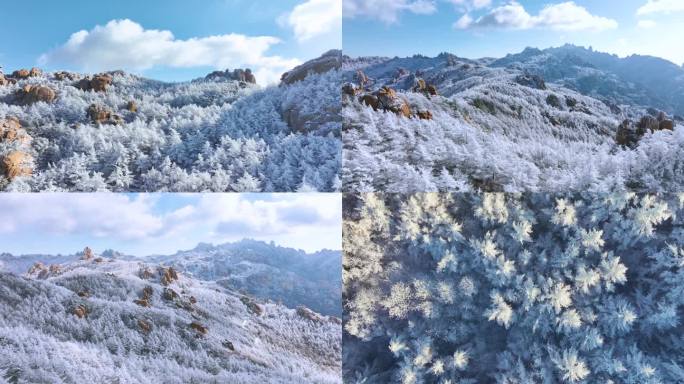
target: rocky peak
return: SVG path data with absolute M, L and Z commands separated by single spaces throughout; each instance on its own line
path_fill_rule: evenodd
M 281 77 L 282 84 L 292 84 L 302 80 L 311 74 L 318 74 L 327 72 L 334 69 L 340 69 L 342 66 L 343 56 L 341 50 L 330 50 L 318 58 L 308 61 L 301 65 L 296 67 L 290 71 L 285 73 Z
M 229 68 L 224 71 L 215 71 L 209 74 L 205 78 L 205 80 L 218 81 L 238 81 L 252 84 L 256 84 L 256 79 L 250 68 L 245 69 L 236 69 L 232 71 Z

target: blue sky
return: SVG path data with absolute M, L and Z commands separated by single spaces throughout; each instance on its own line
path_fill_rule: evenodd
M 310 251 L 325 249 L 341 249 L 341 196 L 337 194 L 144 194 L 87 194 L 56 193 L 52 194 L 0 194 L 0 212 L 4 212 L 0 225 L 0 251 L 15 254 L 71 254 L 89 246 L 97 252 L 110 249 L 138 256 L 173 253 L 178 250 L 191 249 L 201 242 L 218 244 L 248 238 L 274 242 L 280 245 Z
M 684 0 L 629 0 L 615 1 L 577 0 L 573 2 L 553 0 L 510 1 L 502 0 L 344 0 L 343 38 L 345 52 L 353 56 L 379 55 L 388 56 L 407 56 L 420 53 L 432 56 L 445 51 L 467 58 L 498 57 L 521 51 L 528 46 L 543 48 L 571 43 L 578 45 L 591 46 L 595 49 L 620 55 L 647 54 L 662 57 L 681 65 L 684 61 L 684 52 L 681 48 L 681 38 L 684 34 Z
M 200 2 L 187 0 L 128 0 L 106 1 L 67 0 L 57 1 L 28 0 L 3 4 L 3 19 L 0 25 L 0 64 L 8 71 L 23 67 L 40 65 L 50 70 L 60 69 L 97 71 L 119 67 L 155 78 L 170 81 L 185 80 L 201 76 L 216 68 L 250 65 L 267 76 L 272 77 L 289 65 L 315 57 L 332 48 L 341 48 L 341 0 L 204 0 Z M 80 30 L 90 34 L 80 45 L 65 49 L 65 44 Z M 213 46 L 207 37 L 227 36 L 231 34 L 246 38 L 237 42 L 233 39 L 220 40 Z M 109 22 L 131 20 L 120 28 L 106 28 Z M 256 37 L 269 37 L 268 43 L 256 41 Z M 99 34 L 92 33 L 97 26 L 103 27 Z M 155 33 L 151 31 L 168 31 L 173 35 Z M 135 32 L 134 25 L 139 25 L 143 30 Z

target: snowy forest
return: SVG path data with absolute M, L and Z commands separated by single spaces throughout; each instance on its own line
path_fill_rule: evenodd
M 684 88 L 684 68 L 659 58 L 638 56 L 624 58 L 570 45 L 544 50 L 529 48 L 521 53 L 500 58 L 466 59 L 447 52 L 434 57 L 419 55 L 408 57 L 362 57 L 345 60 L 343 67 L 343 100 L 344 190 L 351 192 L 427 192 L 431 191 L 542 192 L 592 191 L 677 192 L 684 186 L 684 100 L 681 96 Z
M 341 145 L 340 132 L 341 128 L 339 84 L 341 52 L 333 50 L 284 74 L 280 84 L 261 88 L 249 70 L 218 71 L 190 82 L 168 83 L 143 78 L 120 71 L 97 74 L 81 74 L 69 72 L 44 72 L 37 68 L 0 74 L 0 191 L 167 191 L 171 192 L 336 191 L 340 189 Z
M 326 384 L 341 383 L 341 321 L 338 317 L 322 315 L 304 306 L 292 308 L 205 280 L 201 280 L 170 265 L 132 260 L 110 251 L 99 254 L 86 247 L 74 260 L 64 261 L 67 257 L 45 258 L 46 263 L 38 262 L 22 273 L 11 272 L 15 265 L 11 256 L 5 254 L 0 265 L 0 383 L 54 384 L 83 382 L 104 383 L 184 384 L 191 383 L 299 383 Z M 63 260 L 59 264 L 48 261 Z
M 344 330 L 343 373 L 345 383 L 432 383 L 441 384 L 606 383 L 647 384 L 684 382 L 684 330 L 681 319 L 684 299 L 684 196 L 625 193 L 605 194 L 513 194 L 493 193 L 475 194 L 424 193 L 411 195 L 389 194 L 346 194 L 344 210 L 343 279 Z

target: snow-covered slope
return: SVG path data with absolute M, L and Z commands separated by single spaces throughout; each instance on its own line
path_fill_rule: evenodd
M 249 294 L 264 300 L 279 302 L 290 308 L 305 306 L 325 315 L 341 316 L 341 251 L 326 250 L 311 253 L 254 240 L 243 240 L 238 242 L 217 245 L 201 244 L 190 250 L 180 251 L 170 255 L 136 256 L 125 255 L 111 250 L 103 251 L 102 256 L 123 260 L 163 264 L 174 267 L 183 273 L 199 280 L 216 283 L 224 287 Z M 0 255 L 0 265 L 4 265 L 5 270 L 17 274 L 26 273 L 36 262 L 47 265 L 68 263 L 79 260 L 84 254 L 80 252 L 68 255 L 24 255 L 16 256 L 6 253 Z
M 340 383 L 341 325 L 339 319 L 321 316 L 304 309 L 295 310 L 271 303 L 264 303 L 209 282 L 202 282 L 161 266 L 94 256 L 88 259 L 49 268 L 38 267 L 23 277 L 5 272 L 0 272 L 0 373 L 8 382 L 31 383 L 61 383 L 84 382 L 111 383 L 301 383 Z
M 302 304 L 322 314 L 340 316 L 342 312 L 340 297 L 342 288 L 341 275 L 341 252 L 325 250 L 310 254 L 297 250 L 259 241 L 244 240 L 239 242 L 219 245 L 200 244 L 194 249 L 166 256 L 151 256 L 150 260 L 173 266 L 201 280 L 215 281 L 222 286 L 245 292 L 260 298 L 280 302 L 293 309 Z
M 85 74 L 37 73 L 33 76 L 13 79 L 4 86 L 0 81 L 0 122 L 15 117 L 29 136 L 30 142 L 0 138 L 0 161 L 18 150 L 29 156 L 27 168 L 32 175 L 9 178 L 7 172 L 0 172 L 0 189 L 11 191 L 44 191 L 57 190 L 80 191 L 293 191 L 299 189 L 329 191 L 338 190 L 341 153 L 339 106 L 339 71 L 328 66 L 321 72 L 308 72 L 288 83 L 262 88 L 231 73 L 212 74 L 206 78 L 184 83 L 162 83 L 117 71 L 105 75 L 112 83 L 99 91 L 80 89 Z M 29 103 L 22 90 L 28 85 L 48 87 L 55 92 L 53 101 Z M 326 56 L 342 57 L 340 51 L 331 51 Z
M 399 192 L 444 190 L 465 191 L 476 189 L 500 191 L 602 191 L 616 189 L 659 191 L 679 190 L 684 183 L 684 130 L 677 116 L 663 116 L 675 126 L 673 130 L 646 132 L 635 147 L 620 146 L 616 140 L 619 125 L 626 119 L 637 122 L 651 113 L 655 119 L 661 110 L 668 112 L 668 106 L 623 104 L 636 99 L 612 99 L 604 95 L 600 99 L 585 95 L 560 83 L 545 81 L 517 65 L 503 66 L 501 61 L 489 59 L 475 60 L 463 59 L 450 54 L 442 54 L 433 58 L 418 55 L 407 58 L 359 58 L 345 61 L 343 79 L 357 87 L 343 95 L 344 186 L 347 191 L 378 191 Z M 397 91 L 396 102 L 407 104 L 411 117 L 371 106 L 373 95 L 385 86 Z M 419 89 L 419 80 L 436 88 L 438 95 Z M 363 96 L 371 96 L 370 101 L 362 101 Z

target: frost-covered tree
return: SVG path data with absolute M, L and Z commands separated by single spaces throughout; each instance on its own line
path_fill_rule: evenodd
M 340 71 L 332 70 L 325 73 L 312 73 L 301 81 L 262 88 L 241 82 L 204 79 L 183 83 L 162 83 L 128 74 L 114 73 L 112 85 L 104 92 L 83 91 L 75 87 L 72 80 L 56 80 L 52 72 L 20 81 L 16 84 L 0 86 L 0 119 L 17 118 L 33 139 L 25 150 L 32 156 L 33 175 L 10 180 L 0 173 L 0 191 L 115 191 L 224 192 L 265 191 L 288 192 L 304 188 L 323 192 L 340 191 L 341 163 Z M 15 93 L 27 84 L 41 84 L 55 89 L 57 96 L 54 102 L 24 105 L 16 100 Z M 96 104 L 122 118 L 116 126 L 110 121 L 95 123 L 86 112 L 90 104 Z M 17 143 L 0 139 L 0 158 L 16 149 Z M 127 106 L 132 100 L 138 109 L 132 112 Z
M 436 384 L 451 383 L 675 383 L 684 380 L 684 325 L 680 317 L 684 308 L 684 200 L 681 196 L 622 194 L 465 194 L 425 193 L 409 195 L 358 194 L 345 196 L 344 217 L 344 378 L 349 383 L 374 383 L 397 382 Z

